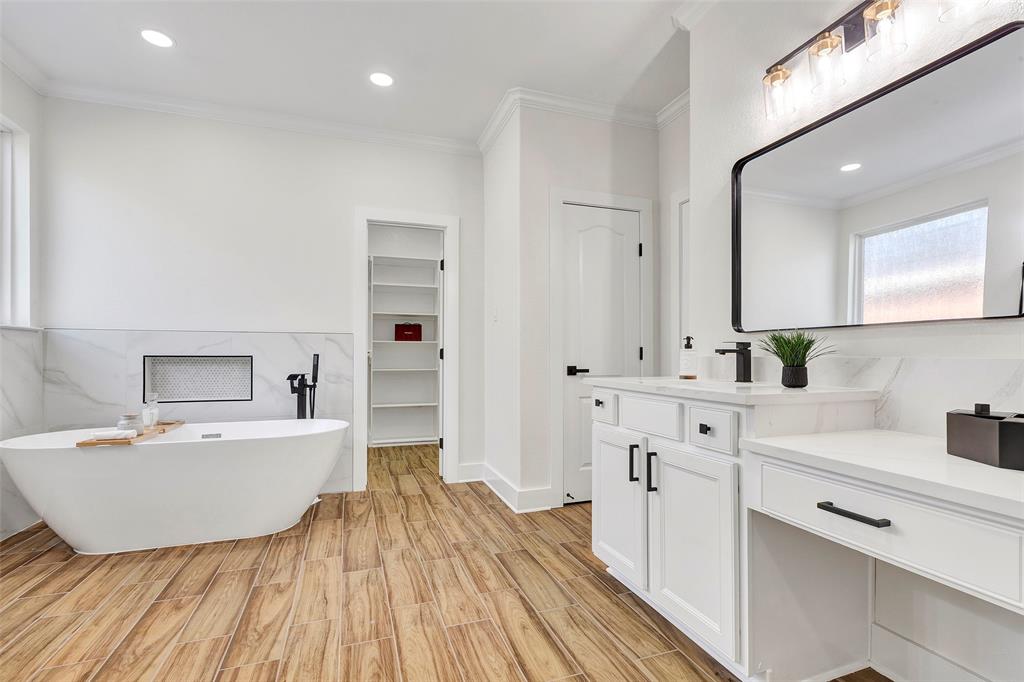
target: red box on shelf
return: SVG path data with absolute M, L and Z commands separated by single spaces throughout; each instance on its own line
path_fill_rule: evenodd
M 395 323 L 395 341 L 422 341 L 422 325 L 419 323 Z

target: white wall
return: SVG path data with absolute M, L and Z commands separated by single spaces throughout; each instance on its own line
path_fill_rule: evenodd
M 688 326 L 688 317 L 681 291 L 691 285 L 685 281 L 685 272 L 680 271 L 680 254 L 686 247 L 683 234 L 673 230 L 674 220 L 678 219 L 679 203 L 689 198 L 690 117 L 688 105 L 678 116 L 660 126 L 658 137 L 659 216 L 655 250 L 658 260 L 659 275 L 656 294 L 657 299 L 659 352 L 658 357 L 658 373 L 662 375 L 676 375 L 678 368 L 678 352 L 681 336 L 691 335 Z
M 466 456 L 480 459 L 483 446 L 483 345 L 480 332 L 483 316 L 482 168 L 480 158 L 361 142 L 62 99 L 47 99 L 45 107 L 47 142 L 44 155 L 47 205 L 43 319 L 47 327 L 351 333 L 353 296 L 364 296 L 366 291 L 351 291 L 351 248 L 355 206 L 372 206 L 455 215 L 461 217 L 461 444 Z
M 977 37 L 1022 15 L 1021 4 L 994 1 L 977 11 L 972 22 L 944 24 L 935 20 L 935 3 L 924 0 L 912 0 L 908 17 L 910 48 L 896 62 L 867 65 L 857 70 L 840 94 L 805 108 L 789 119 L 770 123 L 765 118 L 760 79 L 768 65 L 849 9 L 847 2 L 762 2 L 739 0 L 716 3 L 691 31 L 691 221 L 693 226 L 690 257 L 691 281 L 701 282 L 700 288 L 689 293 L 692 332 L 702 353 L 709 352 L 717 341 L 735 337 L 730 321 L 730 170 L 737 159 Z M 1024 323 L 1017 321 L 992 321 L 988 322 L 930 323 L 870 329 L 833 330 L 828 335 L 844 354 L 1018 357 L 1024 354 Z M 737 37 L 742 37 L 743 50 L 735 49 Z
M 1021 264 L 1024 259 L 1024 177 L 1024 153 L 1018 153 L 983 165 L 953 173 L 892 194 L 841 210 L 842 234 L 840 241 L 840 263 L 846 266 L 839 274 L 844 287 L 849 283 L 848 267 L 852 235 L 921 217 L 974 202 L 985 201 L 988 206 L 988 233 L 986 249 L 984 309 L 986 316 L 1015 314 L 1018 308 L 1021 280 Z
M 910 49 L 895 62 L 864 65 L 838 96 L 804 109 L 788 120 L 770 123 L 765 120 L 760 79 L 766 67 L 849 9 L 848 2 L 762 2 L 740 0 L 715 3 L 691 32 L 691 185 L 692 247 L 687 264 L 700 288 L 688 292 L 693 328 L 701 352 L 708 353 L 716 341 L 737 337 L 730 324 L 730 170 L 737 159 L 910 71 L 1012 20 L 1024 18 L 1024 8 L 1019 4 L 994 1 L 977 11 L 972 21 L 943 24 L 935 20 L 935 3 L 922 0 L 909 1 Z M 932 323 L 829 331 L 829 338 L 846 355 L 929 357 L 942 356 L 1024 358 L 1024 321 L 996 321 L 982 322 Z M 976 651 L 970 656 L 951 648 L 949 635 L 940 636 L 912 623 L 901 627 L 899 634 L 968 668 L 985 671 L 988 667 Z M 990 635 L 970 627 L 985 620 L 972 617 L 986 610 L 979 600 L 969 600 L 946 611 L 944 621 L 961 624 L 956 635 L 965 640 L 981 641 Z M 938 584 L 917 577 L 915 587 L 941 600 Z M 744 49 L 735 49 L 740 38 Z
M 837 310 L 838 262 L 841 235 L 840 216 L 836 209 L 795 204 L 744 192 L 743 202 L 742 277 L 743 327 L 750 329 L 767 329 L 842 324 Z
M 550 371 L 550 265 L 549 261 L 550 225 L 550 194 L 552 187 L 648 198 L 656 202 L 658 195 L 658 143 L 656 130 L 601 121 L 524 107 L 521 117 L 520 291 L 521 420 L 522 488 L 541 489 L 551 485 L 550 421 L 553 407 L 549 401 Z

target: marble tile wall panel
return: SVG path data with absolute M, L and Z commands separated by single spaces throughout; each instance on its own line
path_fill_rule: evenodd
M 809 380 L 812 385 L 873 388 L 883 392 L 875 411 L 875 427 L 939 437 L 945 436 L 945 412 L 954 409 L 972 408 L 975 403 L 989 403 L 995 411 L 1024 411 L 1024 359 L 896 357 L 874 357 L 833 355 L 814 360 L 809 367 Z M 735 379 L 735 357 L 707 356 L 700 359 L 700 377 L 713 380 L 731 381 Z M 754 380 L 772 383 L 780 382 L 781 364 L 771 357 L 755 357 L 752 370 Z
M 311 371 L 312 353 L 320 353 L 320 370 L 316 416 L 352 421 L 352 334 L 177 331 L 91 330 L 46 330 L 44 423 L 47 431 L 113 425 L 122 412 L 140 410 L 143 398 L 143 355 L 253 355 L 253 401 L 161 404 L 161 417 L 200 422 L 294 418 L 296 410 L 295 396 L 291 395 L 285 377 L 291 373 Z M 352 437 L 349 431 L 337 466 L 324 490 L 337 491 L 351 489 Z
M 0 327 L 0 440 L 43 431 L 43 331 Z M 32 524 L 39 518 L 0 464 L 0 538 L 6 537 Z

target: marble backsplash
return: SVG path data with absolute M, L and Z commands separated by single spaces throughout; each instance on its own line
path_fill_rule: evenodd
M 44 334 L 41 330 L 0 327 L 0 440 L 45 431 L 43 407 L 43 378 Z M 8 476 L 4 467 L 0 463 L 0 538 L 6 537 L 39 520 L 37 515 Z
M 874 357 L 831 355 L 814 360 L 809 366 L 809 383 L 820 386 L 840 386 L 877 389 L 883 393 L 875 409 L 875 428 L 940 437 L 945 437 L 945 412 L 954 409 L 973 408 L 975 403 L 989 403 L 994 411 L 1024 411 L 1024 359 L 937 358 L 921 357 Z M 735 361 L 733 356 L 708 356 L 700 358 L 700 378 L 727 381 L 735 380 Z M 753 379 L 759 382 L 780 383 L 781 365 L 774 357 L 754 356 L 752 369 Z

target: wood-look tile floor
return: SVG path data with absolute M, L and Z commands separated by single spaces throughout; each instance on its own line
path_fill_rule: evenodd
M 0 542 L 0 679 L 44 681 L 126 680 L 325 681 L 403 680 L 468 682 L 510 680 L 665 680 L 695 682 L 735 678 L 607 573 L 590 551 L 590 504 L 520 515 L 513 514 L 483 483 L 443 484 L 437 475 L 437 450 L 433 446 L 371 449 L 366 492 L 324 496 L 293 528 L 261 538 L 104 556 L 77 555 L 47 527 L 39 525 Z M 861 671 L 846 682 L 884 682 L 874 671 Z

